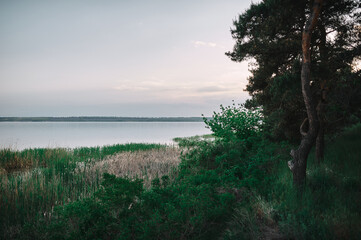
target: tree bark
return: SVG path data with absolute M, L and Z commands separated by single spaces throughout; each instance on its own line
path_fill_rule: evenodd
M 319 123 L 315 104 L 314 104 L 310 87 L 310 75 L 311 55 L 311 51 L 310 47 L 311 43 L 311 36 L 316 24 L 317 24 L 319 14 L 320 14 L 322 4 L 322 0 L 314 0 L 312 8 L 311 13 L 305 24 L 305 26 L 302 35 L 302 62 L 301 77 L 302 93 L 304 100 L 306 108 L 308 120 L 309 125 L 307 133 L 303 136 L 301 142 L 299 146 L 296 150 L 291 151 L 292 160 L 288 162 L 288 165 L 293 174 L 293 183 L 295 187 L 301 190 L 305 184 L 306 178 L 307 159 L 310 151 L 316 139 L 318 132 L 319 127 Z
M 319 121 L 319 128 L 316 140 L 316 159 L 318 164 L 321 164 L 319 163 L 323 162 L 324 156 L 324 150 L 325 142 L 324 144 L 325 126 L 324 114 L 325 110 L 325 104 L 323 99 L 320 99 L 320 100 L 317 107 L 317 113 Z
M 323 163 L 324 155 L 324 145 L 325 147 L 324 139 L 326 123 L 325 122 L 325 112 L 328 89 L 327 85 L 327 79 L 329 76 L 325 72 L 327 68 L 328 60 L 326 45 L 326 30 L 324 25 L 319 21 L 318 27 L 320 34 L 320 42 L 319 49 L 320 53 L 321 67 L 323 75 L 321 79 L 320 86 L 320 94 L 319 101 L 317 107 L 317 112 L 319 123 L 319 130 L 316 141 L 316 159 L 318 164 Z

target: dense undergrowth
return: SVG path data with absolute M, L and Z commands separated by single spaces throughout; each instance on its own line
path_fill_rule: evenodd
M 26 232 L 21 233 L 23 226 L 27 223 L 31 224 L 36 222 L 39 217 L 51 214 L 55 206 L 60 205 L 93 195 L 99 187 L 102 180 L 101 173 L 94 171 L 90 175 L 88 170 L 93 166 L 95 162 L 100 162 L 108 156 L 123 152 L 133 152 L 142 150 L 159 149 L 164 149 L 165 146 L 157 144 L 125 144 L 99 147 L 68 149 L 57 148 L 55 149 L 26 149 L 22 151 L 15 151 L 11 149 L 0 149 L 0 239 L 25 238 L 22 234 L 26 234 Z
M 208 126 L 214 131 L 215 139 L 211 141 L 199 138 L 179 140 L 179 145 L 185 150 L 177 171 L 153 180 L 151 186 L 146 188 L 141 179 L 119 178 L 109 174 L 104 174 L 100 188 L 88 195 L 81 198 L 75 198 L 63 205 L 52 203 L 58 207 L 49 209 L 46 213 L 23 221 L 20 230 L 11 237 L 21 239 L 262 239 L 274 237 L 286 239 L 358 239 L 361 233 L 361 165 L 359 161 L 361 141 L 361 124 L 356 125 L 328 142 L 324 162 L 320 165 L 310 156 L 307 174 L 307 183 L 302 195 L 294 191 L 292 184 L 292 176 L 286 163 L 290 158 L 289 153 L 292 146 L 286 142 L 280 143 L 272 142 L 263 137 L 261 115 L 256 111 L 252 112 L 233 106 L 225 108 L 211 120 L 206 120 Z M 39 194 L 39 189 L 34 189 L 33 194 L 35 199 Z M 84 181 L 81 186 L 86 189 L 88 183 Z M 51 162 L 47 157 L 42 162 Z M 2 201 L 2 206 L 11 203 Z M 18 214 L 28 214 L 25 212 L 16 212 Z

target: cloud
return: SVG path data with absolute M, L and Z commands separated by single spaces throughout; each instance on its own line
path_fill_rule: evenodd
M 196 41 L 195 41 L 191 41 L 191 43 L 192 43 L 194 47 L 199 47 L 201 46 L 214 48 L 217 47 L 222 48 L 224 47 L 220 46 L 213 42 Z
M 209 93 L 220 92 L 224 92 L 225 90 L 225 88 L 217 86 L 206 86 L 208 87 L 203 87 L 196 89 L 197 92 L 202 93 Z
M 150 91 L 163 89 L 166 85 L 164 81 L 158 80 L 154 77 L 151 77 L 149 80 L 141 81 L 125 79 L 120 81 L 117 85 L 113 87 L 114 90 L 123 91 L 138 92 L 143 91 Z
M 210 82 L 205 84 L 201 83 L 179 82 L 175 83 L 160 81 L 146 81 L 136 82 L 126 81 L 126 83 L 120 84 L 112 88 L 123 97 L 132 96 L 138 96 L 135 98 L 140 98 L 146 101 L 160 100 L 166 102 L 170 102 L 187 101 L 191 102 L 198 101 L 207 101 L 208 98 L 217 97 L 229 97 L 234 98 L 243 92 L 243 85 L 238 83 L 229 85 L 219 84 Z

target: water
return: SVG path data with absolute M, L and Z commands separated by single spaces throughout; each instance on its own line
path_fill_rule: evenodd
M 172 139 L 176 137 L 185 137 L 197 135 L 209 134 L 211 132 L 205 126 L 204 122 L 0 122 L 0 148 L 10 147 L 19 150 L 27 148 L 52 147 L 62 147 L 71 148 L 83 146 L 98 146 L 128 143 L 156 143 L 169 144 L 173 143 Z

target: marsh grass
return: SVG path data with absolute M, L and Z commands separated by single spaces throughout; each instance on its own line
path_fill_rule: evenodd
M 153 179 L 162 177 L 164 175 L 170 175 L 180 162 L 180 158 L 181 150 L 176 147 L 167 147 L 169 148 L 157 149 L 153 149 L 144 151 L 126 152 L 117 153 L 117 154 L 109 156 L 100 161 L 95 161 L 91 162 L 89 167 L 81 163 L 76 170 L 80 172 L 85 171 L 87 176 L 93 176 L 105 173 L 116 175 L 118 177 L 126 177 L 143 179 L 145 187 L 149 187 Z
M 188 137 L 181 137 L 173 138 L 173 141 L 179 145 L 181 147 L 189 147 L 197 145 L 197 143 L 201 142 L 205 140 L 207 141 L 211 141 L 215 140 L 215 136 L 212 134 L 207 134 L 203 135 L 199 135 Z
M 102 173 L 108 172 L 124 176 L 127 175 L 131 177 L 140 176 L 145 179 L 168 173 L 171 167 L 178 163 L 179 151 L 175 148 L 157 144 L 126 144 L 100 147 L 68 149 L 61 148 L 51 149 L 40 148 L 36 149 L 28 149 L 21 151 L 14 151 L 10 149 L 0 149 L 0 238 L 15 238 L 25 224 L 33 222 L 41 215 L 50 215 L 55 206 L 61 205 L 93 195 L 100 185 Z M 167 162 L 169 156 L 170 162 Z

